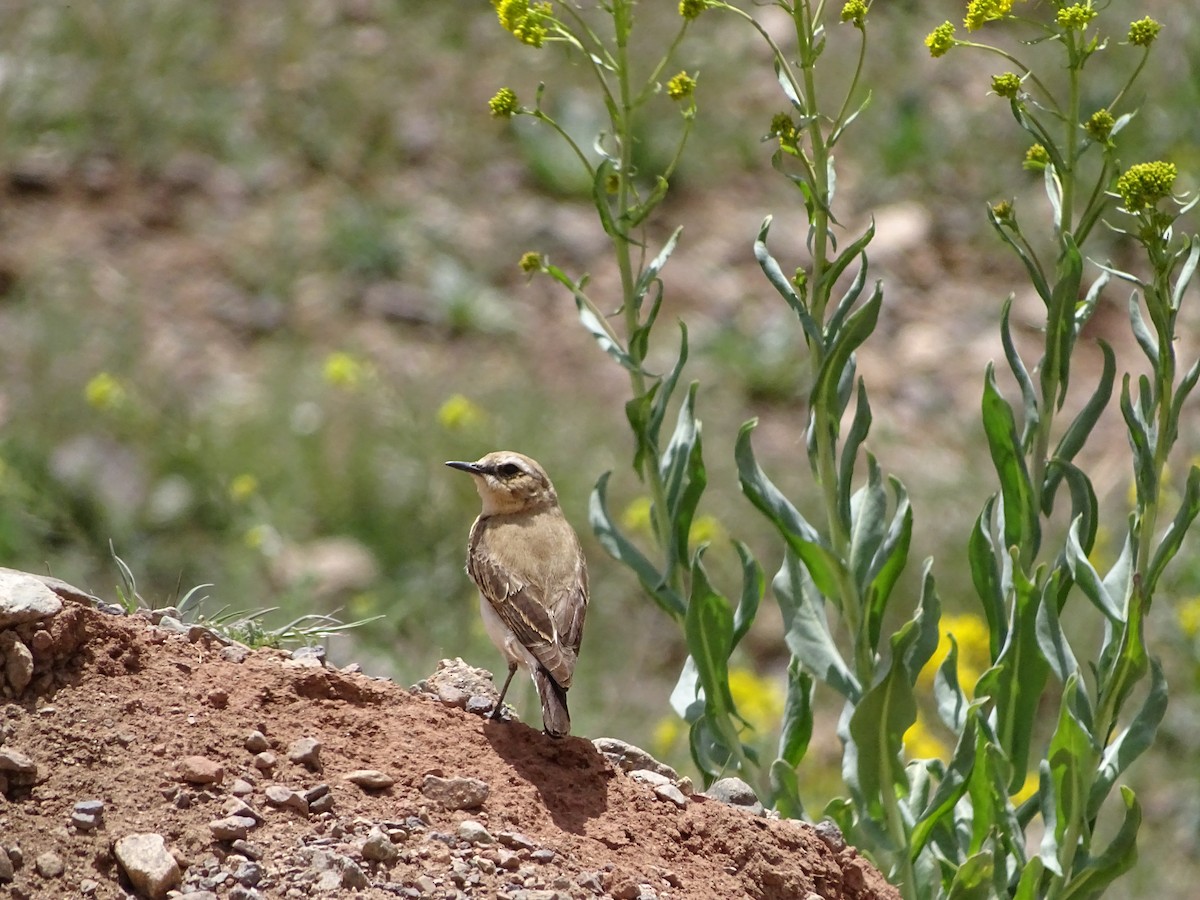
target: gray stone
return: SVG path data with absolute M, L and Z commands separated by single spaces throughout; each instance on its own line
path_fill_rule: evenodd
M 814 830 L 822 841 L 834 852 L 840 852 L 845 849 L 847 845 L 843 833 L 837 824 L 830 819 L 824 819 L 813 826 Z
M 75 812 L 95 816 L 99 816 L 103 814 L 105 807 L 103 800 L 84 800 L 76 802 L 73 808 Z
M 470 844 L 489 844 L 493 842 L 494 838 L 483 825 L 473 820 L 468 819 L 461 822 L 457 828 L 458 837 Z
M 179 885 L 181 878 L 179 865 L 166 847 L 165 841 L 161 835 L 153 833 L 130 834 L 115 842 L 114 853 L 118 862 L 137 891 L 155 900 L 165 897 L 168 892 Z
M 530 855 L 531 861 L 541 864 L 547 864 L 553 861 L 557 852 L 549 848 L 543 848 L 533 851 Z
M 0 883 L 5 883 L 10 882 L 14 879 L 15 873 L 14 865 L 8 854 L 4 852 L 3 847 L 0 847 Z
M 426 775 L 422 785 L 422 794 L 449 810 L 477 808 L 485 802 L 490 792 L 489 784 L 479 779 L 459 777 L 445 778 L 433 775 Z
M 727 777 L 714 782 L 703 794 L 708 797 L 731 806 L 745 810 L 759 816 L 764 815 L 765 810 L 751 787 L 741 779 L 734 777 Z
M 37 774 L 37 766 L 28 756 L 12 748 L 0 748 L 0 772 L 9 773 L 36 778 Z
M 355 770 L 342 775 L 343 779 L 367 790 L 382 790 L 392 786 L 395 782 L 394 778 L 380 771 L 379 770 Z
M 52 851 L 47 851 L 40 854 L 36 857 L 34 866 L 39 875 L 44 878 L 58 878 L 63 874 L 65 867 L 62 858 L 56 853 Z
M 254 828 L 258 824 L 254 818 L 247 816 L 232 815 L 210 822 L 208 827 L 213 838 L 219 841 L 229 841 L 245 839 L 250 829 Z
M 400 855 L 398 850 L 387 835 L 377 827 L 373 827 L 363 845 L 361 853 L 364 859 L 389 864 L 395 862 Z
M 500 843 L 505 847 L 516 850 L 533 850 L 537 845 L 533 840 L 520 833 L 506 831 L 498 833 L 497 838 Z
M 672 780 L 666 776 L 650 770 L 640 769 L 629 772 L 629 778 L 655 787 L 659 786 L 672 784 Z
M 636 770 L 648 770 L 664 776 L 673 782 L 679 779 L 678 773 L 671 767 L 658 761 L 645 751 L 633 745 L 615 738 L 604 737 L 593 740 L 593 746 L 614 766 L 624 772 L 630 772 Z
M 75 811 L 70 818 L 70 824 L 80 831 L 86 832 L 94 830 L 99 826 L 100 820 L 99 816 L 92 814 L 88 814 Z
M 308 659 L 315 660 L 319 665 L 323 665 L 326 658 L 326 650 L 324 646 L 317 645 L 299 647 L 292 651 L 291 656 L 291 660 L 297 660 Z
M 68 600 L 87 605 L 99 606 L 101 602 L 98 598 L 91 594 L 52 576 L 23 572 L 5 567 L 0 567 L 0 574 L 5 575 L 31 578 L 41 583 L 63 600 Z
M 181 780 L 191 784 L 201 785 L 219 783 L 223 780 L 224 770 L 221 764 L 202 756 L 194 756 L 182 758 L 178 764 L 178 768 Z
M 5 631 L 0 634 L 0 655 L 4 660 L 4 674 L 15 695 L 19 696 L 33 679 L 34 661 L 30 650 L 13 631 Z
M 671 802 L 681 809 L 687 807 L 688 799 L 674 784 L 667 783 L 654 787 L 654 793 L 659 798 Z
M 221 649 L 219 656 L 226 661 L 236 663 L 242 663 L 250 655 L 251 651 L 249 647 L 241 644 L 234 643 Z
M 270 785 L 264 792 L 268 804 L 276 807 L 294 809 L 307 815 L 309 811 L 309 803 L 301 794 L 289 788 L 279 785 Z
M 40 580 L 32 576 L 21 573 L 15 573 L 10 571 L 0 572 L 0 629 L 14 625 L 41 620 L 55 615 L 62 610 L 62 602 L 56 594 Z
M 253 765 L 261 771 L 267 771 L 274 768 L 277 763 L 276 755 L 270 750 L 257 753 L 253 760 Z
M 248 752 L 255 754 L 260 753 L 269 749 L 270 745 L 264 734 L 257 730 L 253 730 L 246 738 L 243 745 Z
M 228 799 L 223 805 L 222 810 L 226 816 L 235 816 L 251 818 L 257 823 L 261 823 L 263 819 L 262 815 L 251 806 L 243 800 L 236 796 Z
M 309 809 L 311 813 L 317 814 L 330 811 L 334 808 L 335 802 L 335 797 L 331 794 L 325 794 L 309 802 Z
M 168 615 L 164 615 L 160 619 L 156 626 L 165 631 L 186 636 L 189 632 L 190 626 L 175 617 Z
M 288 752 L 288 756 L 291 761 L 304 765 L 314 771 L 320 771 L 321 767 L 320 756 L 322 745 L 319 739 L 311 737 L 304 737 L 292 743 Z

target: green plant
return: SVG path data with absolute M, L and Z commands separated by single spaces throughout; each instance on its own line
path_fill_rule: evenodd
M 526 44 L 559 41 L 582 53 L 594 69 L 609 116 L 611 152 L 594 166 L 576 141 L 536 105 L 525 109 L 507 88 L 492 99 L 494 116 L 531 115 L 564 136 L 593 178 L 596 213 L 613 242 L 623 289 L 618 333 L 577 281 L 532 253 L 522 267 L 548 273 L 574 293 L 584 326 L 629 374 L 633 396 L 625 407 L 635 442 L 634 468 L 649 486 L 656 555 L 653 560 L 616 528 L 605 503 L 608 474 L 593 493 L 591 524 L 607 550 L 633 570 L 654 600 L 682 625 L 690 654 L 672 701 L 691 725 L 691 752 L 706 780 L 732 770 L 746 774 L 785 815 L 804 816 L 798 773 L 811 734 L 816 683 L 840 696 L 845 795 L 824 810 L 910 897 L 1095 897 L 1134 863 L 1140 809 L 1131 790 L 1121 786 L 1116 833 L 1102 849 L 1093 840 L 1118 778 L 1151 743 L 1165 707 L 1166 681 L 1145 644 L 1145 618 L 1159 579 L 1200 508 L 1200 471 L 1193 467 L 1171 524 L 1162 529 L 1165 463 L 1178 436 L 1182 406 L 1200 374 L 1200 363 L 1178 376 L 1174 348 L 1177 313 L 1200 256 L 1200 244 L 1174 235 L 1173 189 L 1176 169 L 1162 162 L 1122 168 L 1114 138 L 1134 117 L 1124 109 L 1159 27 L 1149 18 L 1132 23 L 1126 43 L 1136 52 L 1126 84 L 1099 110 L 1083 109 L 1084 66 L 1108 48 L 1089 4 L 1055 4 L 1048 19 L 1013 16 L 1011 0 L 971 0 L 965 19 L 969 31 L 991 23 L 1027 28 L 1063 55 L 1061 86 L 1000 47 L 958 39 L 950 22 L 936 28 L 925 42 L 935 57 L 962 46 L 997 54 L 1021 70 L 997 75 L 991 84 L 1035 142 L 1026 165 L 1043 173 L 1052 226 L 1043 246 L 1021 228 L 1012 201 L 991 206 L 990 222 L 1021 262 L 1045 308 L 1044 344 L 1036 366 L 1027 365 L 1016 348 L 1005 303 L 999 321 L 1005 354 L 1021 403 L 1007 401 L 989 364 L 983 381 L 982 422 L 999 489 L 984 507 L 965 551 L 986 622 L 988 667 L 970 684 L 961 684 L 954 637 L 933 678 L 937 714 L 957 740 L 951 758 L 906 759 L 903 736 L 918 720 L 916 684 L 938 649 L 941 607 L 928 561 L 916 597 L 903 609 L 893 596 L 912 540 L 914 518 L 905 489 L 863 447 L 873 421 L 866 386 L 856 373 L 855 352 L 873 333 L 884 297 L 879 283 L 868 287 L 866 254 L 874 228 L 845 240 L 835 213 L 835 149 L 866 104 L 860 87 L 867 51 L 869 3 L 851 0 L 840 8 L 840 26 L 859 32 L 858 62 L 847 82 L 830 85 L 821 76 L 829 12 L 823 2 L 779 0 L 793 24 L 794 45 L 785 50 L 754 13 L 718 0 L 682 0 L 683 25 L 709 10 L 749 23 L 767 43 L 789 109 L 772 120 L 773 166 L 798 188 L 807 215 L 806 262 L 789 277 L 767 248 L 769 217 L 759 231 L 754 252 L 766 277 L 797 317 L 809 367 L 806 448 L 820 512 L 812 523 L 772 482 L 754 458 L 751 421 L 739 433 L 735 453 L 741 489 L 784 540 L 783 563 L 772 583 L 792 660 L 776 759 L 764 762 L 746 736 L 729 687 L 729 658 L 752 624 L 766 587 L 762 569 L 739 543 L 744 582 L 736 609 L 711 582 L 688 532 L 706 483 L 693 382 L 679 404 L 676 428 L 665 448 L 659 441 L 669 402 L 686 360 L 686 329 L 675 364 L 664 377 L 649 376 L 645 356 L 663 292 L 660 274 L 680 232 L 638 273 L 630 263 L 633 234 L 668 188 L 664 177 L 641 202 L 627 153 L 640 103 L 658 90 L 687 101 L 686 123 L 695 116 L 693 75 L 658 82 L 680 37 L 635 91 L 627 49 L 635 5 L 617 0 L 601 9 L 613 21 L 611 44 L 572 5 L 493 0 L 502 25 Z M 1092 481 L 1076 461 L 1110 399 L 1117 371 L 1115 351 L 1101 341 L 1104 369 L 1086 401 L 1064 424 L 1074 350 L 1112 276 L 1135 284 L 1129 316 L 1151 372 L 1123 378 L 1120 406 L 1130 438 L 1137 495 L 1122 553 L 1103 575 L 1090 559 L 1101 514 Z M 1109 214 L 1124 216 L 1152 274 L 1147 279 L 1103 265 L 1085 292 L 1083 248 Z M 1069 602 L 1073 619 L 1082 597 L 1099 613 L 1101 642 L 1081 665 L 1061 624 Z M 1059 709 L 1042 746 L 1037 713 L 1049 696 Z M 1037 854 L 1027 853 L 1027 831 L 1036 819 L 1044 836 Z M 1023 790 L 1032 771 L 1038 787 Z

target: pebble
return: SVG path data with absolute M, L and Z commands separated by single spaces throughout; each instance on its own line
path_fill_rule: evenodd
M 179 885 L 181 876 L 179 865 L 172 854 L 167 850 L 165 841 L 161 835 L 153 833 L 130 834 L 119 839 L 114 846 L 114 853 L 119 863 L 136 890 L 142 894 L 157 900 L 166 896 L 167 892 Z
M 213 839 L 220 841 L 230 841 L 243 839 L 247 837 L 249 830 L 253 828 L 258 824 L 254 818 L 247 816 L 232 815 L 210 822 L 208 826 Z
M 502 845 L 508 848 L 516 850 L 533 850 L 537 845 L 533 840 L 522 834 L 514 832 L 505 831 L 498 833 L 497 838 Z
M 494 838 L 483 825 L 476 821 L 468 819 L 461 822 L 457 828 L 458 837 L 470 844 L 489 844 L 493 842 Z
M 309 813 L 309 803 L 301 794 L 289 788 L 279 785 L 271 785 L 264 791 L 267 802 L 271 805 L 277 807 L 294 809 L 305 814 Z
M 38 855 L 35 860 L 35 868 L 39 875 L 45 878 L 56 878 L 62 875 L 65 869 L 64 863 L 60 856 L 52 851 L 47 851 Z
M 765 811 L 751 787 L 741 779 L 734 777 L 727 777 L 714 782 L 702 795 L 734 807 L 745 810 L 759 816 L 764 815 Z
M 255 754 L 268 750 L 270 746 L 266 736 L 260 731 L 254 729 L 246 738 L 243 745 L 248 752 Z
M 660 799 L 674 803 L 680 809 L 686 808 L 688 803 L 688 799 L 680 789 L 671 783 L 663 785 L 657 785 L 654 789 L 655 795 Z
M 18 637 L 14 631 L 0 632 L 0 654 L 5 660 L 5 676 L 15 695 L 20 695 L 29 684 L 33 677 L 34 663 L 33 657 L 29 649 Z
M 533 851 L 530 855 L 530 859 L 534 862 L 541 864 L 546 864 L 552 862 L 556 856 L 556 851 L 548 848 L 544 848 Z
M 398 859 L 400 852 L 385 833 L 377 827 L 373 827 L 368 835 L 361 852 L 364 859 L 389 864 Z
M 37 766 L 30 757 L 12 748 L 0 748 L 0 772 L 9 772 L 19 775 L 27 775 L 36 778 L 37 772 Z
M 235 663 L 242 663 L 250 654 L 250 648 L 240 644 L 235 644 L 221 648 L 219 655 L 223 660 Z
M 205 784 L 220 783 L 224 777 L 224 770 L 221 764 L 202 756 L 188 756 L 179 761 L 178 767 L 181 780 L 188 783 L 201 785 Z
M 58 614 L 62 608 L 62 602 L 56 594 L 40 580 L 29 575 L 13 572 L 2 572 L 0 576 L 0 628 L 44 619 Z
M 320 645 L 299 647 L 291 652 L 291 658 L 293 661 L 308 660 L 313 660 L 319 665 L 324 665 L 326 657 L 326 648 Z
M 628 773 L 631 779 L 657 787 L 658 786 L 673 784 L 670 778 L 651 770 L 638 769 L 633 770 Z
M 230 790 L 232 794 L 239 797 L 249 795 L 253 793 L 253 786 L 247 781 L 241 778 L 237 778 L 233 783 Z
M 601 737 L 592 742 L 597 751 L 607 758 L 614 766 L 623 771 L 648 770 L 664 776 L 673 782 L 679 779 L 678 773 L 671 767 L 658 761 L 645 751 L 633 745 L 615 738 Z
M 11 882 L 14 878 L 15 874 L 14 865 L 8 854 L 4 852 L 4 848 L 0 846 L 0 883 L 4 883 Z
M 254 767 L 262 771 L 267 771 L 274 768 L 277 763 L 277 759 L 274 753 L 268 750 L 256 754 L 253 760 Z
M 845 849 L 847 845 L 843 833 L 837 824 L 829 819 L 824 819 L 813 826 L 814 830 L 822 841 L 834 852 L 840 852 Z
M 421 788 L 423 794 L 450 810 L 478 808 L 485 802 L 490 792 L 489 784 L 479 779 L 459 777 L 445 778 L 433 775 L 426 775 Z
M 304 765 L 314 771 L 320 771 L 321 765 L 319 756 L 322 745 L 319 739 L 306 737 L 297 740 L 291 744 L 288 753 L 289 759 L 293 762 Z
M 367 790 L 382 790 L 394 785 L 395 779 L 388 775 L 377 770 L 355 770 L 342 775 L 343 779 Z

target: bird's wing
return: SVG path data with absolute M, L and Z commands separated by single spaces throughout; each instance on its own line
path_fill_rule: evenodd
M 569 687 L 575 666 L 578 635 L 573 648 L 561 640 L 559 630 L 539 587 L 499 565 L 487 554 L 471 554 L 468 560 L 468 572 L 501 620 L 563 689 Z M 583 627 L 581 615 L 579 627 Z
M 561 592 L 551 605 L 561 644 L 570 650 L 573 656 L 577 656 L 580 647 L 589 596 L 588 577 L 586 563 L 582 552 L 577 552 L 577 564 L 574 578 L 566 591 Z

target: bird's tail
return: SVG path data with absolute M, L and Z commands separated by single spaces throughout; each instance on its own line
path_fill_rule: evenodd
M 570 731 L 570 717 L 567 705 L 566 690 L 559 685 L 548 671 L 543 666 L 537 666 L 533 676 L 542 707 L 544 727 L 547 734 L 556 738 L 566 737 Z

